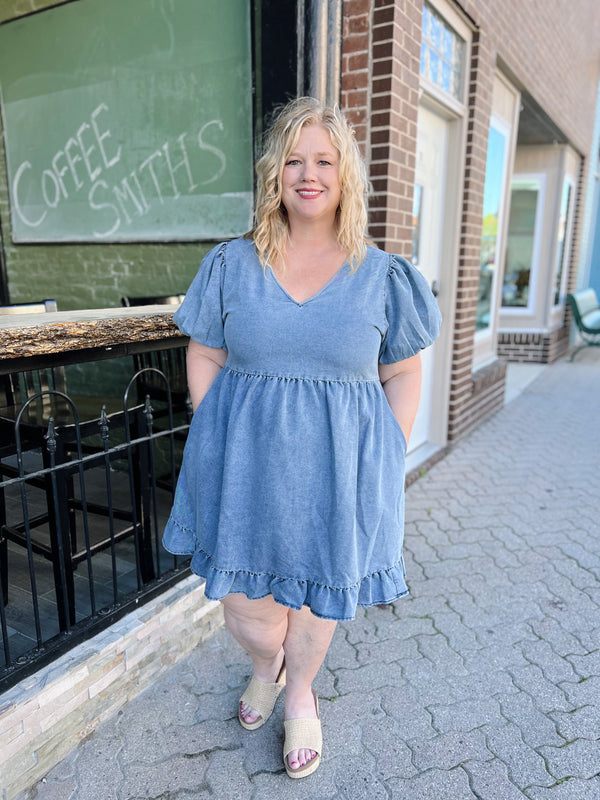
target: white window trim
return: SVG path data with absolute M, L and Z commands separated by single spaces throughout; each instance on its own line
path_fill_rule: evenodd
M 458 101 L 424 76 L 420 76 L 420 92 L 424 93 L 441 105 L 454 117 L 461 117 L 465 116 L 466 110 L 465 104 Z
M 427 2 L 440 16 L 444 18 L 447 22 L 456 32 L 460 36 L 465 40 L 468 49 L 470 48 L 470 44 L 472 37 L 473 25 L 467 21 L 467 17 L 462 15 L 455 5 L 445 0 L 427 0 Z M 468 77 L 468 70 L 465 76 Z M 465 84 L 465 91 L 467 87 Z
M 504 158 L 502 181 L 503 193 L 499 202 L 495 259 L 495 266 L 490 298 L 490 323 L 486 329 L 475 330 L 475 349 L 478 356 L 474 366 L 478 366 L 494 354 L 497 329 L 497 310 L 499 299 L 499 286 L 501 269 L 503 273 L 502 263 L 506 245 L 506 236 L 505 221 L 508 204 L 509 186 L 507 179 L 511 169 L 511 128 L 504 120 L 492 113 L 490 120 L 490 130 L 493 126 L 505 139 Z M 483 351 L 488 341 L 492 343 L 492 348 Z M 499 260 L 498 255 L 502 256 Z
M 562 203 L 562 197 L 565 183 L 568 183 L 570 187 L 570 200 L 568 208 L 568 214 L 565 229 L 565 238 L 563 256 L 563 272 L 561 278 L 561 284 L 559 288 L 559 299 L 558 303 L 553 303 L 551 309 L 553 313 L 564 307 L 566 302 L 566 291 L 569 271 L 568 266 L 570 261 L 573 243 L 574 214 L 576 199 L 576 179 L 570 174 L 565 174 L 560 192 L 560 205 Z M 555 259 L 555 263 L 552 272 L 552 284 L 553 295 L 558 271 L 558 265 Z M 560 214 L 560 206 L 559 204 L 559 216 Z
M 471 46 L 473 31 L 472 25 L 468 24 L 455 7 L 445 0 L 427 0 L 428 5 L 432 7 L 465 42 L 464 78 L 463 87 L 463 97 L 461 102 L 444 91 L 425 77 L 420 76 L 420 82 L 421 90 L 425 92 L 435 100 L 454 112 L 457 117 L 465 116 L 469 85 L 471 50 Z
M 418 103 L 451 122 L 446 179 L 446 186 L 456 187 L 448 204 L 448 212 L 445 216 L 443 238 L 447 256 L 438 301 L 444 317 L 442 332 L 436 343 L 436 357 L 434 371 L 434 385 L 430 434 L 430 442 L 436 446 L 446 445 L 447 440 L 451 369 L 456 309 L 455 300 L 458 284 L 460 231 L 463 203 L 463 193 L 465 169 L 464 155 L 467 136 L 467 107 L 473 31 L 473 24 L 467 24 L 447 0 L 429 0 L 429 4 L 446 20 L 465 41 L 463 104 L 421 76 Z M 425 235 L 422 228 L 421 236 Z M 424 452 L 420 447 L 419 453 Z
M 524 186 L 534 181 L 539 183 L 539 187 L 535 221 L 534 242 L 531 264 L 528 301 L 527 306 L 503 306 L 500 297 L 500 315 L 529 315 L 534 312 L 536 305 L 535 300 L 537 292 L 539 277 L 540 252 L 542 244 L 543 225 L 546 196 L 546 184 L 547 178 L 546 173 L 520 173 L 514 175 L 510 187 L 511 194 L 514 187 L 519 189 L 519 184 Z
M 506 132 L 508 149 L 508 156 L 505 162 L 505 189 L 499 224 L 499 237 L 501 242 L 500 263 L 503 263 L 506 241 L 506 211 L 508 200 L 508 176 L 512 175 L 514 167 L 520 100 L 520 94 L 518 90 L 502 73 L 497 71 L 494 76 L 494 81 L 498 81 L 512 97 L 513 102 L 512 117 L 501 116 L 499 112 L 492 110 L 490 125 L 495 124 L 501 132 Z M 475 331 L 473 339 L 473 352 L 472 369 L 477 370 L 486 364 L 494 361 L 497 357 L 497 337 L 499 326 L 499 293 L 498 288 L 499 278 L 497 273 L 495 279 L 494 294 L 492 295 L 493 303 L 490 308 L 492 325 L 485 330 Z

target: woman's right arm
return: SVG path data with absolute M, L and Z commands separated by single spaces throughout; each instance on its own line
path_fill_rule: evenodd
M 195 411 L 225 363 L 228 355 L 225 350 L 206 346 L 190 338 L 187 354 L 187 378 L 193 409 Z

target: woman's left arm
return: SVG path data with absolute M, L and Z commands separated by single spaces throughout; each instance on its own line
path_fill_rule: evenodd
M 408 443 L 417 412 L 420 397 L 421 385 L 421 361 L 420 352 L 416 355 L 401 361 L 390 364 L 379 364 L 379 377 L 388 402 L 401 428 Z

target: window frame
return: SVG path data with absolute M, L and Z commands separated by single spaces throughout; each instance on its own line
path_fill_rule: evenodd
M 454 33 L 457 38 L 462 41 L 463 46 L 460 82 L 460 89 L 461 99 L 446 91 L 443 87 L 426 76 L 421 70 L 422 49 L 424 42 L 423 35 L 421 39 L 421 46 L 419 72 L 420 84 L 430 94 L 445 105 L 451 108 L 457 114 L 461 116 L 464 112 L 466 91 L 468 80 L 468 69 L 470 58 L 469 50 L 471 37 L 469 27 L 465 25 L 461 17 L 445 4 L 434 2 L 427 0 L 423 3 L 422 20 L 427 7 L 449 30 Z
M 564 308 L 566 302 L 567 286 L 569 270 L 568 268 L 572 251 L 573 243 L 576 191 L 577 185 L 573 174 L 564 173 L 558 210 L 558 224 L 560 224 L 561 209 L 565 187 L 569 185 L 569 197 L 565 227 L 562 256 L 562 273 L 560 279 L 558 302 L 554 302 L 555 291 L 557 287 L 558 267 L 557 257 L 558 253 L 558 237 L 554 242 L 556 249 L 552 274 L 552 281 L 551 314 Z
M 540 271 L 540 257 L 542 244 L 547 187 L 547 175 L 543 172 L 537 173 L 514 173 L 510 185 L 511 200 L 513 188 L 526 188 L 526 185 L 534 182 L 538 183 L 536 211 L 535 215 L 533 243 L 529 280 L 528 301 L 527 306 L 517 306 L 503 305 L 501 296 L 499 310 L 501 314 L 531 315 L 535 312 L 537 291 Z M 503 280 L 506 273 L 506 252 L 508 244 L 510 217 L 510 205 L 509 203 L 506 236 L 506 243 L 504 263 Z
M 500 325 L 499 302 L 500 297 L 499 284 L 499 274 L 503 274 L 504 257 L 506 244 L 507 207 L 509 200 L 510 178 L 513 174 L 520 104 L 520 91 L 498 70 L 494 76 L 494 85 L 490 123 L 490 128 L 494 125 L 506 135 L 504 174 L 504 196 L 499 210 L 498 237 L 501 246 L 497 252 L 498 262 L 503 266 L 495 273 L 490 306 L 490 316 L 491 324 L 486 328 L 475 332 L 473 338 L 473 352 L 472 369 L 476 370 L 497 359 L 497 337 Z
M 475 341 L 476 345 L 488 339 L 495 339 L 494 326 L 494 310 L 498 304 L 498 291 L 500 267 L 504 260 L 506 244 L 506 222 L 508 206 L 508 184 L 510 152 L 510 126 L 500 117 L 492 112 L 488 133 L 488 148 L 489 146 L 489 132 L 493 129 L 499 133 L 504 139 L 503 159 L 500 196 L 498 206 L 498 214 L 494 254 L 494 272 L 492 276 L 490 295 L 490 308 L 489 313 L 490 321 L 486 328 L 475 329 Z M 486 176 L 484 180 L 484 195 L 487 176 L 487 156 L 486 158 Z M 481 250 L 480 252 L 480 275 L 481 273 Z M 482 213 L 482 224 L 485 217 Z M 483 230 L 481 240 L 483 241 Z

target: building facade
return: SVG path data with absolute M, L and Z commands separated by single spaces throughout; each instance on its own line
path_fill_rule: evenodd
M 436 287 L 445 322 L 441 339 L 426 357 L 423 403 L 415 447 L 455 441 L 503 403 L 506 360 L 551 362 L 567 350 L 571 324 L 565 310 L 565 294 L 576 285 L 579 260 L 586 257 L 590 234 L 583 238 L 582 216 L 585 203 L 593 202 L 588 187 L 588 170 L 598 168 L 593 148 L 600 58 L 600 13 L 593 2 L 579 1 L 568 15 L 561 4 L 481 1 L 476 2 L 348 0 L 344 3 L 343 67 L 343 103 L 356 125 L 369 160 L 374 192 L 371 214 L 371 234 L 384 248 L 411 256 Z
M 229 140 L 226 116 L 216 117 L 198 98 L 219 104 L 223 76 L 236 98 L 222 108 L 240 135 L 247 156 L 241 161 L 243 201 L 251 207 L 251 166 L 272 108 L 299 93 L 339 102 L 355 128 L 371 179 L 369 234 L 380 247 L 412 259 L 433 287 L 444 319 L 441 337 L 423 355 L 423 395 L 411 442 L 410 467 L 428 463 L 504 404 L 506 361 L 552 362 L 568 350 L 571 324 L 564 299 L 575 286 L 599 285 L 600 12 L 596 0 L 574 0 L 568 5 L 537 0 L 269 0 L 182 0 L 166 4 L 135 0 L 1 0 L 0 13 L 0 302 L 19 303 L 54 296 L 61 310 L 119 307 L 121 295 L 171 295 L 185 292 L 201 258 L 217 239 L 227 237 L 220 224 L 235 217 L 235 206 L 220 206 L 201 236 L 194 233 L 193 215 L 203 202 L 201 185 L 226 187 L 237 140 Z M 74 673 L 68 658 L 58 664 L 44 696 L 33 679 L 2 713 L 15 724 L 10 753 L 12 797 L 42 775 L 82 737 L 139 690 L 138 669 L 151 677 L 181 655 L 176 637 L 189 644 L 200 617 L 210 616 L 196 593 L 161 595 L 171 615 L 167 626 L 164 607 L 145 606 L 143 636 L 132 614 L 112 630 L 101 652 L 78 656 Z M 228 47 L 205 31 L 225 19 L 234 68 L 211 73 L 190 30 L 205 37 L 217 60 Z M 120 102 L 121 78 L 139 74 L 157 91 L 149 106 L 135 107 L 136 85 L 128 85 Z M 180 27 L 187 46 L 178 50 L 173 17 L 182 8 L 194 24 Z M 90 207 L 72 206 L 77 229 L 59 212 L 82 191 Z M 134 53 L 114 42 L 128 26 Z M 31 140 L 31 155 L 19 155 L 20 135 Z M 20 725 L 23 704 L 31 710 L 30 727 Z M 154 35 L 166 68 L 147 44 Z M 44 698 L 69 698 L 58 711 Z M 52 41 L 57 64 L 43 61 Z M 110 8 L 125 19 L 99 19 Z M 99 72 L 85 72 L 89 53 Z M 30 43 L 28 48 L 16 46 L 12 33 Z M 58 221 L 39 234 L 52 212 Z M 165 128 L 153 141 L 154 121 Z M 50 114 L 61 101 L 67 113 Z M 108 384 L 105 360 L 99 381 Z M 38 184 L 32 183 L 39 155 Z
M 263 124 L 273 106 L 298 93 L 314 93 L 340 102 L 354 125 L 369 168 L 373 191 L 370 201 L 370 234 L 378 245 L 413 259 L 432 284 L 445 319 L 441 339 L 424 356 L 424 395 L 411 446 L 417 463 L 449 442 L 456 440 L 503 403 L 506 361 L 551 362 L 567 350 L 571 324 L 564 305 L 567 292 L 576 285 L 578 266 L 587 259 L 587 275 L 596 275 L 591 253 L 596 221 L 591 176 L 597 169 L 597 138 L 594 134 L 600 61 L 600 15 L 593 0 L 575 0 L 567 16 L 562 4 L 487 0 L 301 0 L 237 2 L 247 9 L 247 23 L 251 32 L 254 145 L 259 143 Z M 173 231 L 159 240 L 20 242 L 13 235 L 7 159 L 10 139 L 5 129 L 0 164 L 0 206 L 2 286 L 5 302 L 29 301 L 32 284 L 59 301 L 59 309 L 116 306 L 122 294 L 139 294 L 140 284 L 152 285 L 153 294 L 182 293 L 191 280 L 200 257 L 211 246 L 210 231 L 199 240 L 173 241 Z M 3 4 L 0 21 L 7 35 L 13 22 L 69 9 L 53 0 L 11 1 Z M 133 187 L 124 183 L 118 200 L 126 220 Z M 586 202 L 591 224 L 582 224 Z M 132 218 L 145 200 L 130 208 Z

